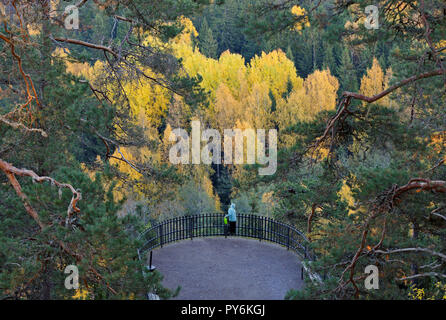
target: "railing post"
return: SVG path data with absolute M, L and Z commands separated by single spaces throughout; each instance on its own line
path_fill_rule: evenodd
M 289 250 L 290 246 L 290 229 L 291 228 L 287 227 L 288 230 L 287 235 L 287 250 Z
M 170 219 L 166 224 L 166 239 L 165 243 L 169 243 L 171 239 L 172 233 L 171 234 L 172 225 L 172 221 L 174 221 Z
M 152 271 L 153 271 L 152 266 L 152 256 L 153 252 L 151 251 L 150 251 L 149 266 L 149 270 Z
M 161 249 L 163 245 L 163 231 L 162 224 L 163 226 L 162 222 L 159 226 L 160 241 Z
M 248 237 L 252 237 L 252 215 L 249 215 L 248 218 L 248 227 L 249 225 L 247 235 Z
M 261 243 L 261 241 L 263 237 L 263 217 L 260 217 L 259 221 L 260 223 L 260 235 L 259 240 Z
M 190 239 L 193 240 L 194 223 L 194 218 L 192 215 L 190 218 L 189 216 L 190 224 L 189 222 L 190 228 Z
M 187 235 L 186 223 L 184 222 L 186 221 L 184 216 L 181 217 L 182 233 L 182 239 L 186 239 Z

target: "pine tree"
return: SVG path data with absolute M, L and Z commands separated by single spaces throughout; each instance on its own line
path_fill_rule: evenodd
M 358 88 L 358 83 L 357 79 L 354 65 L 353 65 L 348 47 L 345 47 L 342 53 L 340 64 L 337 71 L 339 75 L 340 86 L 339 90 L 340 92 L 347 91 L 356 92 Z
M 226 212 L 231 202 L 231 194 L 233 185 L 228 167 L 222 164 L 212 164 L 212 169 L 214 170 L 214 174 L 211 177 L 212 184 L 221 202 L 222 208 L 221 208 L 223 212 Z
M 335 75 L 336 75 L 338 67 L 337 69 L 337 67 L 335 58 L 333 50 L 334 49 L 330 46 L 325 46 L 324 51 L 324 57 L 323 68 L 321 69 L 329 69 L 332 74 Z
M 205 17 L 201 24 L 199 32 L 199 46 L 200 50 L 206 57 L 213 58 L 217 58 L 218 42 L 214 39 L 212 29 L 210 29 L 207 21 Z
M 290 45 L 289 44 L 286 51 L 286 55 L 289 60 L 293 61 L 293 64 L 295 60 L 294 57 L 293 52 Z

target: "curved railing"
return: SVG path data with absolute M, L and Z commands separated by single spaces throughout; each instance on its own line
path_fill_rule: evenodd
M 220 214 L 200 214 L 202 215 L 183 216 L 163 221 L 148 228 L 140 237 L 144 242 L 143 246 L 138 250 L 140 254 L 172 242 L 199 237 L 203 237 L 228 236 L 228 232 L 227 225 L 224 224 L 224 215 Z M 254 215 L 238 214 L 237 217 L 236 232 L 234 236 L 254 238 L 279 244 L 295 252 L 304 258 L 308 258 L 312 260 L 312 256 L 307 249 L 308 239 L 298 230 L 292 226 L 266 217 Z

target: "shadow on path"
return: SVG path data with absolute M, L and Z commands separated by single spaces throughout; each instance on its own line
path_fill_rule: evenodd
M 245 238 L 217 237 L 215 238 L 196 238 L 171 244 L 153 251 L 153 263 L 164 276 L 163 285 L 168 288 L 173 289 L 180 285 L 182 287 L 179 296 L 175 299 L 218 300 L 246 300 L 250 299 L 261 300 L 274 300 L 283 299 L 289 289 L 300 289 L 303 284 L 301 277 L 301 265 L 297 255 L 276 244 Z

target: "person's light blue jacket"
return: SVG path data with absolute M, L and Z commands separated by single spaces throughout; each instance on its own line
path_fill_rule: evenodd
M 228 210 L 228 214 L 224 217 L 228 217 L 228 220 L 231 222 L 236 222 L 236 216 L 235 205 L 233 202 Z

